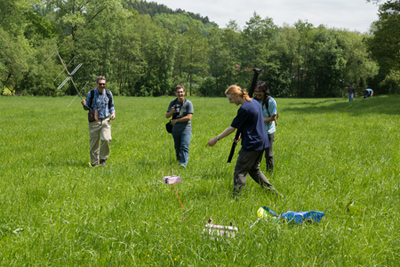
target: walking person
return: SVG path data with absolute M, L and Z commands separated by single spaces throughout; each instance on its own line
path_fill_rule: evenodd
M 210 139 L 206 145 L 212 147 L 220 140 L 234 132 L 236 129 L 240 130 L 241 134 L 240 138 L 242 147 L 239 153 L 234 173 L 234 189 L 232 195 L 234 197 L 239 196 L 245 184 L 248 172 L 253 179 L 253 180 L 262 186 L 273 191 L 278 195 L 282 196 L 267 179 L 263 173 L 259 170 L 260 164 L 264 150 L 269 147 L 269 142 L 263 119 L 261 106 L 250 98 L 246 91 L 235 85 L 231 85 L 225 92 L 229 102 L 241 106 L 238 110 L 237 115 L 232 122 L 230 126 L 214 138 Z
M 89 123 L 90 145 L 90 150 L 91 166 L 95 167 L 100 166 L 107 167 L 106 161 L 110 155 L 111 129 L 110 120 L 115 120 L 115 111 L 112 93 L 109 90 L 105 89 L 106 84 L 106 80 L 104 76 L 99 76 L 96 81 L 97 87 L 89 92 L 86 99 L 81 101 L 84 109 L 88 110 L 87 106 L 98 112 L 98 120 Z M 101 145 L 99 144 L 101 139 Z
M 347 88 L 347 94 L 349 97 L 349 102 L 353 102 L 353 98 L 355 97 L 355 88 L 353 87 L 353 83 L 350 83 L 348 87 Z
M 171 122 L 173 126 L 172 131 L 172 135 L 174 140 L 174 144 L 175 148 L 176 158 L 180 163 L 180 167 L 186 168 L 188 163 L 189 153 L 189 147 L 191 138 L 192 130 L 191 121 L 193 113 L 193 106 L 191 101 L 184 98 L 185 94 L 184 86 L 178 84 L 175 89 L 175 94 L 177 97 L 176 99 L 171 101 L 168 107 L 167 112 L 165 116 L 167 118 L 173 117 Z
M 277 115 L 277 105 L 275 100 L 270 96 L 270 92 L 267 85 L 264 81 L 259 81 L 256 88 L 254 92 L 255 96 L 255 100 L 261 105 L 263 114 L 263 119 L 268 136 L 270 146 L 265 150 L 266 166 L 266 171 L 272 173 L 274 168 L 273 146 L 276 129 Z

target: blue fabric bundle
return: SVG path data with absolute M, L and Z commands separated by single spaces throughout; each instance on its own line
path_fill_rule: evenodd
M 272 210 L 265 206 L 262 206 L 262 208 L 275 218 L 276 216 L 279 220 L 283 220 L 288 222 L 289 223 L 293 222 L 301 224 L 301 223 L 306 222 L 310 222 L 310 223 L 314 222 L 319 223 L 321 219 L 325 214 L 325 213 L 317 211 L 305 211 L 307 212 L 300 211 L 296 212 L 290 211 L 285 212 L 280 215 L 278 215 Z

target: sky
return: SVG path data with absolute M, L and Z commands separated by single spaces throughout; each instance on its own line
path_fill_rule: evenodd
M 207 16 L 212 21 L 216 22 L 220 28 L 224 28 L 230 20 L 234 20 L 242 29 L 251 18 L 255 12 L 262 18 L 271 17 L 275 25 L 281 26 L 285 23 L 291 25 L 300 19 L 304 22 L 307 21 L 315 26 L 322 24 L 330 28 L 334 28 L 346 29 L 351 31 L 368 32 L 372 22 L 378 20 L 378 6 L 374 4 L 365 2 L 367 0 L 262 0 L 258 1 L 254 0 L 156 0 L 148 0 L 149 2 L 153 1 L 159 4 L 163 4 L 174 10 L 178 8 L 195 13 L 199 13 L 203 17 Z

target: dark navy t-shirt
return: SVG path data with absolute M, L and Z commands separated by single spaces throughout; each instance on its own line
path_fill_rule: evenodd
M 263 115 L 261 106 L 255 101 L 250 102 L 246 100 L 241 107 L 240 107 L 234 120 L 232 121 L 231 126 L 241 131 L 241 144 L 243 149 L 251 151 L 258 151 L 266 149 L 270 146 L 267 133 L 263 119 Z

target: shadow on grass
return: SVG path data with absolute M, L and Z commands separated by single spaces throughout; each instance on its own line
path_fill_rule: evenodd
M 290 112 L 303 114 L 310 113 L 347 113 L 353 116 L 361 116 L 367 114 L 371 114 L 378 115 L 376 114 L 396 115 L 400 114 L 400 104 L 399 106 L 400 99 L 400 95 L 391 95 L 389 96 L 381 96 L 365 99 L 360 97 L 356 98 L 351 103 L 347 101 L 345 103 L 342 99 L 322 100 L 324 101 L 313 102 L 310 98 L 309 102 L 305 101 L 297 103 L 292 103 L 294 107 L 286 108 L 282 108 L 282 112 Z

